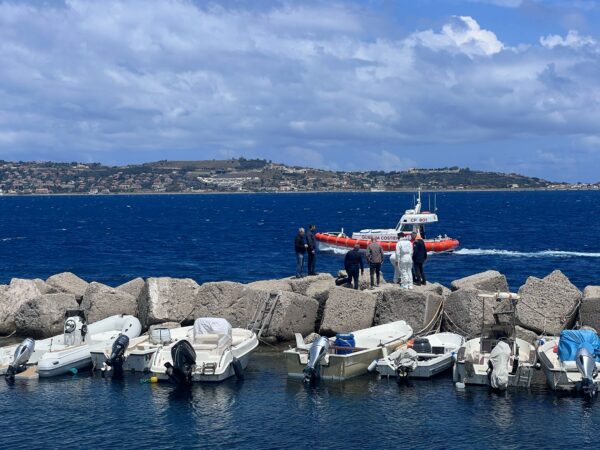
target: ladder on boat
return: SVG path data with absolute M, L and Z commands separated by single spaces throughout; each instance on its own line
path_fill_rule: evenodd
M 250 330 L 257 334 L 259 340 L 264 332 L 268 331 L 270 325 L 274 314 L 275 309 L 279 301 L 281 295 L 281 291 L 272 291 L 269 295 L 260 299 L 252 320 L 249 326 Z

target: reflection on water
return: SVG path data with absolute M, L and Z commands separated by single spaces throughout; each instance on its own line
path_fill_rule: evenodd
M 250 362 L 243 382 L 232 379 L 220 384 L 195 385 L 190 388 L 180 388 L 167 384 L 151 384 L 143 382 L 147 375 L 126 375 L 122 381 L 84 373 L 30 383 L 0 384 L 0 393 L 3 403 L 0 413 L 0 445 L 21 448 L 67 446 L 75 448 L 87 447 L 220 448 L 367 448 L 378 447 L 477 448 L 501 447 L 518 448 L 560 447 L 579 448 L 594 444 L 600 420 L 599 405 L 586 403 L 575 395 L 556 395 L 545 388 L 543 376 L 537 376 L 531 389 L 496 394 L 485 388 L 467 386 L 463 391 L 455 389 L 449 374 L 435 379 L 398 384 L 394 379 L 379 379 L 375 374 L 344 382 L 322 382 L 312 386 L 287 378 L 283 359 L 278 350 L 260 349 Z

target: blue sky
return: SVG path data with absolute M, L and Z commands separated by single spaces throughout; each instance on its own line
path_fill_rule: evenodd
M 582 0 L 498 0 L 314 1 L 208 2 L 181 0 L 31 1 L 0 1 L 0 158 L 12 160 L 96 161 L 115 165 L 165 159 L 196 159 L 238 157 L 259 157 L 285 163 L 344 170 L 400 170 L 412 167 L 466 166 L 478 169 L 520 173 L 560 181 L 600 181 L 600 3 Z

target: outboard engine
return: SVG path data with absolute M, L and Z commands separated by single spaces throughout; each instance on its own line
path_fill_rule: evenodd
M 595 358 L 588 345 L 584 344 L 577 350 L 576 357 L 576 365 L 582 377 L 582 382 L 581 386 L 585 397 L 590 399 L 596 395 L 597 391 L 597 387 L 594 380 L 598 375 L 595 363 Z
M 321 362 L 322 360 L 328 352 L 330 345 L 330 341 L 325 337 L 319 337 L 311 346 L 309 350 L 309 356 L 307 366 L 303 369 L 304 377 L 304 382 L 311 382 L 320 377 Z
M 114 376 L 123 376 L 123 364 L 125 360 L 124 354 L 128 347 L 129 343 L 129 337 L 124 334 L 120 334 L 113 343 L 110 357 L 105 360 L 106 366 L 111 367 L 114 371 Z
M 26 338 L 15 350 L 13 360 L 10 364 L 5 374 L 5 378 L 8 380 L 14 380 L 15 375 L 25 370 L 26 364 L 32 355 L 34 351 L 35 347 L 35 341 L 31 338 Z
M 165 363 L 166 372 L 170 380 L 176 384 L 189 384 L 192 380 L 192 375 L 196 362 L 196 354 L 191 344 L 186 340 L 181 340 L 171 348 L 171 353 L 173 364 L 169 363 L 170 362 Z
M 493 349 L 490 354 L 488 365 L 488 374 L 491 388 L 501 390 L 506 390 L 509 382 L 509 361 L 511 353 L 511 348 L 505 341 L 499 341 Z
M 394 358 L 394 362 L 395 370 L 397 377 L 397 381 L 400 382 L 407 380 L 410 373 L 416 369 L 418 365 L 418 355 L 416 351 L 412 349 L 402 349 L 389 356 Z

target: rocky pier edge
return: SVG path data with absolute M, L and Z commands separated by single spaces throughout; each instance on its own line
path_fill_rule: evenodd
M 274 291 L 281 293 L 269 327 L 262 335 L 278 341 L 292 340 L 296 331 L 305 336 L 315 332 L 328 336 L 404 319 L 416 333 L 435 330 L 452 331 L 468 337 L 476 337 L 481 330 L 482 306 L 478 294 L 484 292 L 508 292 L 507 278 L 499 272 L 490 270 L 453 281 L 450 288 L 437 283 L 429 283 L 425 286 L 415 286 L 414 290 L 403 290 L 397 285 L 383 281 L 380 287 L 370 290 L 367 273 L 361 277 L 359 290 L 336 286 L 334 278 L 327 273 L 298 279 L 290 278 L 257 281 L 248 284 L 226 281 L 198 284 L 195 280 L 165 277 L 137 278 L 117 287 L 112 287 L 96 282 L 88 282 L 69 272 L 54 275 L 46 279 L 12 279 L 8 285 L 0 285 L 0 334 L 44 338 L 62 333 L 65 310 L 80 308 L 87 313 L 89 323 L 117 314 L 133 314 L 139 318 L 145 330 L 156 324 L 191 324 L 196 317 L 224 317 L 235 327 L 248 327 L 260 302 Z M 600 330 L 600 286 L 587 286 L 582 293 L 559 269 L 543 278 L 529 277 L 518 291 L 521 297 L 517 310 L 517 336 L 533 342 L 541 335 L 557 335 L 562 330 L 578 325 Z M 488 303 L 484 312 L 486 322 L 493 322 L 493 308 L 503 308 L 502 303 L 495 306 Z

